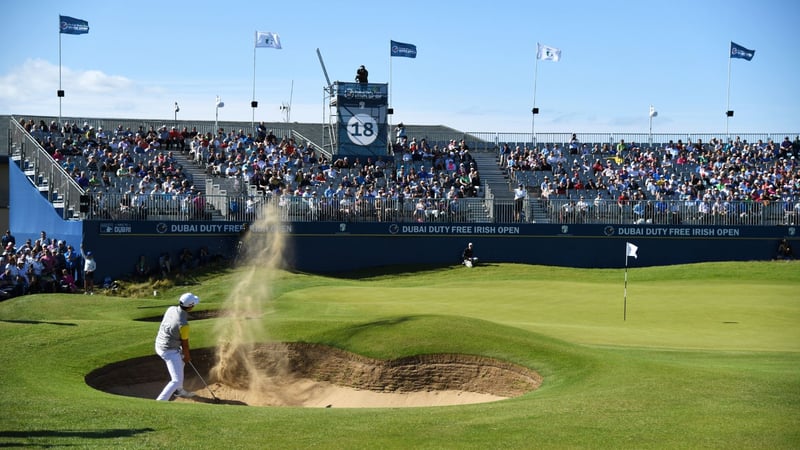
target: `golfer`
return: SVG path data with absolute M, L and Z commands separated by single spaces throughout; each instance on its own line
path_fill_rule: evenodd
M 169 401 L 174 393 L 179 397 L 190 398 L 195 394 L 183 389 L 184 373 L 184 364 L 191 361 L 189 342 L 189 328 L 187 312 L 192 310 L 200 300 L 197 296 L 191 293 L 184 293 L 179 299 L 179 304 L 168 308 L 163 317 L 155 342 L 155 351 L 165 362 L 171 379 L 156 399 L 160 401 Z

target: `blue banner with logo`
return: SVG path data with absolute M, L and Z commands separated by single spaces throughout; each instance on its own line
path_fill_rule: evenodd
M 730 55 L 731 58 L 735 58 L 744 59 L 748 61 L 752 60 L 754 56 L 755 50 L 751 50 L 744 47 L 735 43 L 731 42 Z
M 416 46 L 411 44 L 398 42 L 392 40 L 390 43 L 390 57 L 401 57 L 416 58 L 417 52 Z
M 89 31 L 89 26 L 87 21 L 67 16 L 61 15 L 59 19 L 59 29 L 60 33 L 65 34 L 87 34 Z

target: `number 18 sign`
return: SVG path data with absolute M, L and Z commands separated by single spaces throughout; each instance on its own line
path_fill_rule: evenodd
M 367 146 L 374 142 L 378 136 L 378 125 L 375 119 L 369 115 L 365 114 L 357 114 L 348 119 L 347 130 L 348 137 L 355 145 Z

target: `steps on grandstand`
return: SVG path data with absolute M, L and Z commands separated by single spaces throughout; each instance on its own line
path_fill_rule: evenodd
M 537 196 L 535 197 L 529 195 L 529 213 L 531 216 L 531 222 L 536 223 L 550 223 L 547 205 L 545 204 L 544 200 Z
M 211 178 L 206 172 L 204 163 L 199 164 L 190 158 L 188 152 L 183 152 L 179 150 L 174 150 L 173 155 L 178 165 L 182 166 L 184 172 L 195 188 L 208 194 L 206 187 L 207 179 Z M 226 213 L 226 211 L 219 211 L 217 208 L 210 211 L 212 216 L 211 220 L 219 220 L 220 217 Z
M 472 156 L 479 170 L 481 181 L 484 185 L 489 187 L 497 200 L 513 200 L 514 194 L 504 170 L 500 168 L 498 156 L 497 152 L 491 151 L 471 151 Z

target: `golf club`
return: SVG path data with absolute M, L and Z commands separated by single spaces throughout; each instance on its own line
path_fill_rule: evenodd
M 214 403 L 219 403 L 220 401 L 216 396 L 194 365 L 190 360 L 188 363 L 192 368 L 196 374 L 200 379 L 204 385 L 206 389 L 210 392 L 212 397 L 213 397 Z

